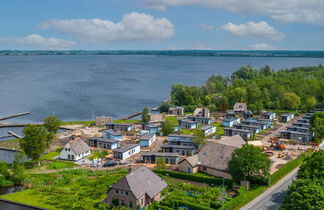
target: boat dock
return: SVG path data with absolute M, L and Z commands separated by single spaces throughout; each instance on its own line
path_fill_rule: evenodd
M 121 120 L 128 120 L 134 117 L 141 115 L 141 112 L 136 112 L 120 119 Z
M 32 113 L 30 112 L 21 112 L 23 113 L 14 114 L 2 117 L 0 117 L 0 121 L 9 119 L 21 116 L 26 115 Z

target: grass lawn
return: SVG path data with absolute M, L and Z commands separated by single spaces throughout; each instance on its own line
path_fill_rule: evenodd
M 61 125 L 64 125 L 62 126 L 67 125 L 81 124 L 85 126 L 89 126 L 94 123 L 96 122 L 94 121 L 70 121 L 68 122 L 62 122 Z
M 54 169 L 56 170 L 66 168 L 74 168 L 72 167 L 78 166 L 78 165 L 72 162 L 64 161 L 56 160 L 58 161 L 53 161 L 46 165 L 47 169 Z
M 51 160 L 55 157 L 60 155 L 60 153 L 55 151 L 51 152 L 50 152 L 46 154 L 41 157 L 41 160 Z
M 11 194 L 0 196 L 0 198 L 50 209 L 107 209 L 108 206 L 99 203 L 106 197 L 106 191 L 123 176 L 127 174 L 127 170 L 103 171 L 93 171 L 82 169 L 69 169 L 67 170 L 52 173 L 30 174 L 27 177 L 24 182 L 29 189 Z
M 1 195 L 0 198 L 17 202 L 23 203 L 27 203 L 30 205 L 44 208 L 53 209 L 59 209 L 54 206 L 47 204 L 44 201 L 44 197 L 40 192 L 39 194 L 36 190 L 30 189 L 28 190 L 26 190 L 18 192 L 5 195 Z
M 0 147 L 8 148 L 12 148 L 19 149 L 19 139 L 14 139 L 10 140 L 2 141 L 0 143 Z
M 119 123 L 132 124 L 139 123 L 142 121 L 138 119 L 133 119 L 135 120 L 113 120 L 113 123 Z

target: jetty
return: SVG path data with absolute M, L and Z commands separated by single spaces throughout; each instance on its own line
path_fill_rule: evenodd
M 120 119 L 121 120 L 128 120 L 134 117 L 138 116 L 142 114 L 142 112 L 136 112 Z
M 15 127 L 24 127 L 30 125 L 43 125 L 43 123 L 6 123 L 4 124 L 0 124 L 0 128 L 4 128 Z
M 21 112 L 23 113 L 14 114 L 2 117 L 0 117 L 0 121 L 9 119 L 21 116 L 30 114 L 32 112 Z

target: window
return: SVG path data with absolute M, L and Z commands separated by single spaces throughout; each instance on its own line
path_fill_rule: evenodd
M 120 191 L 116 190 L 116 194 L 120 193 L 118 192 Z
M 123 191 L 121 191 L 120 194 L 123 195 Z
M 128 192 L 127 191 L 125 192 L 126 196 L 128 196 Z
M 133 208 L 133 205 L 131 201 L 129 203 L 129 207 L 132 208 Z

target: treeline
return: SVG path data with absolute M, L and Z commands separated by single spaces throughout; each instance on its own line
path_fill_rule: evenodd
M 165 111 L 170 105 L 184 106 L 186 111 L 190 111 L 199 106 L 205 106 L 214 111 L 224 111 L 231 108 L 237 102 L 246 102 L 250 110 L 259 111 L 265 109 L 285 109 L 294 110 L 299 109 L 308 110 L 315 107 L 324 107 L 324 67 L 320 65 L 311 67 L 298 67 L 290 69 L 283 69 L 275 72 L 268 64 L 258 70 L 249 65 L 243 67 L 226 77 L 219 75 L 212 75 L 205 83 L 202 87 L 194 86 L 187 86 L 180 83 L 172 86 L 171 93 L 171 103 L 163 103 L 161 106 L 161 111 Z

